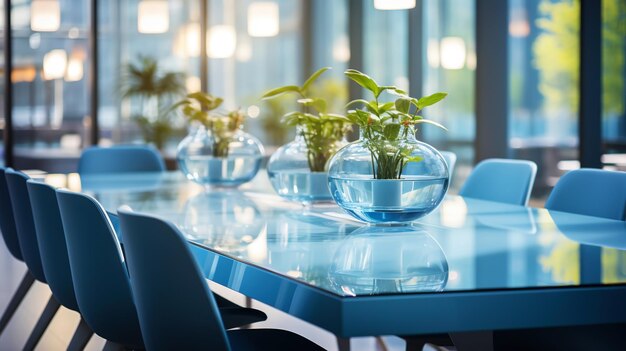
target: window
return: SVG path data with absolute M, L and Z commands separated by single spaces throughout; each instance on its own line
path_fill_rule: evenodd
M 22 169 L 38 168 L 45 163 L 47 170 L 65 170 L 80 153 L 81 147 L 88 144 L 88 104 L 89 100 L 86 75 L 89 70 L 88 49 L 88 35 L 89 3 L 66 0 L 44 1 L 33 0 L 13 3 L 12 9 L 13 63 L 12 81 L 13 97 L 13 131 L 15 151 L 15 167 Z
M 545 195 L 554 184 L 563 171 L 576 167 L 578 136 L 579 75 L 579 38 L 580 6 L 578 0 L 511 0 L 510 5 L 509 40 L 509 125 L 510 145 L 513 157 L 531 160 L 538 164 L 538 171 L 534 195 Z
M 475 1 L 459 0 L 424 0 L 424 20 L 423 51 L 427 54 L 423 64 L 424 78 L 422 90 L 424 95 L 441 91 L 448 92 L 448 97 L 440 103 L 423 111 L 426 116 L 439 122 L 448 128 L 447 132 L 431 126 L 424 127 L 422 131 L 423 139 L 439 149 L 454 152 L 458 158 L 451 185 L 453 191 L 459 189 L 472 168 L 474 155 L 473 146 L 475 134 L 474 96 L 476 59 L 475 42 Z M 412 58 L 411 64 L 415 64 L 416 59 Z
M 603 62 L 603 107 L 602 126 L 605 151 L 609 153 L 615 153 L 618 155 L 607 155 L 603 156 L 604 163 L 622 170 L 626 170 L 626 160 L 624 156 L 626 152 L 626 36 L 626 0 L 603 0 L 602 4 L 603 8 L 602 18 L 603 22 L 602 58 Z
M 100 143 L 104 145 L 121 143 L 146 142 L 154 144 L 168 153 L 173 154 L 177 143 L 187 133 L 183 120 L 175 114 L 165 114 L 167 107 L 186 92 L 200 90 L 199 66 L 200 20 L 199 2 L 190 0 L 162 1 L 163 6 L 145 7 L 146 4 L 153 6 L 155 2 L 131 1 L 116 2 L 112 1 L 99 1 L 99 68 L 99 107 Z M 131 64 L 139 74 L 149 74 L 151 60 L 155 61 L 157 70 L 154 82 L 165 82 L 164 78 L 176 76 L 173 83 L 167 84 L 169 91 L 163 94 L 147 91 L 143 94 L 131 94 L 127 97 L 123 96 L 125 91 L 134 84 L 128 77 Z

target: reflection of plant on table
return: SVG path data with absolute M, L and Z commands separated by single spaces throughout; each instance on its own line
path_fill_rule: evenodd
M 187 95 L 184 99 L 178 102 L 171 107 L 172 110 L 180 108 L 183 114 L 190 121 L 196 121 L 202 124 L 213 136 L 213 145 L 212 152 L 214 157 L 228 157 L 229 149 L 229 145 L 234 134 L 242 127 L 244 120 L 244 115 L 241 111 L 237 110 L 229 112 L 225 115 L 211 112 L 220 107 L 224 99 L 202 92 L 196 92 Z
M 171 113 L 164 108 L 173 100 L 185 93 L 184 74 L 176 72 L 167 72 L 161 73 L 157 61 L 149 57 L 140 57 L 137 63 L 129 63 L 126 67 L 122 79 L 122 98 L 137 98 L 141 107 L 141 112 L 133 116 L 141 130 L 145 141 L 154 143 L 157 148 L 162 149 L 167 138 L 173 133 Z
M 274 98 L 286 93 L 295 93 L 298 97 L 297 102 L 300 106 L 300 110 L 287 113 L 283 117 L 282 121 L 288 125 L 298 127 L 298 132 L 303 138 L 307 148 L 307 159 L 309 167 L 312 172 L 324 172 L 327 162 L 337 150 L 338 143 L 344 139 L 346 134 L 351 128 L 351 122 L 345 116 L 328 112 L 326 99 L 312 96 L 311 89 L 313 84 L 328 68 L 322 68 L 309 77 L 302 86 L 289 85 L 274 89 L 266 93 L 262 98 L 267 99 Z
M 394 86 L 380 86 L 370 77 L 356 70 L 350 69 L 344 73 L 347 77 L 372 93 L 375 99 L 370 101 L 362 99 L 357 99 L 350 102 L 347 106 L 361 105 L 362 109 L 349 110 L 347 115 L 348 119 L 361 128 L 361 135 L 365 140 L 365 144 L 371 153 L 372 165 L 372 171 L 374 179 L 401 179 L 403 168 L 410 162 L 417 162 L 422 161 L 421 157 L 416 155 L 410 156 L 416 146 L 405 142 L 410 138 L 414 138 L 415 128 L 418 124 L 427 123 L 446 129 L 438 123 L 424 118 L 417 114 L 425 107 L 430 106 L 440 101 L 446 97 L 447 93 L 438 93 L 418 99 L 411 97 L 404 91 Z M 384 91 L 397 96 L 395 102 L 380 102 L 379 98 Z

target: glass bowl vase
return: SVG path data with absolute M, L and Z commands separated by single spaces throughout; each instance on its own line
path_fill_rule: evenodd
M 210 130 L 200 126 L 194 130 L 184 139 L 179 143 L 177 151 L 177 160 L 181 171 L 185 174 L 187 178 L 205 186 L 214 187 L 236 187 L 253 179 L 260 168 L 264 152 L 263 146 L 257 138 L 240 130 L 236 131 L 230 135 L 228 141 L 219 145 L 219 153 L 215 137 Z
M 339 206 L 357 219 L 370 223 L 400 223 L 413 221 L 426 215 L 434 210 L 444 198 L 449 184 L 449 170 L 444 158 L 436 149 L 425 143 L 416 140 L 412 135 L 407 138 L 384 146 L 387 155 L 393 155 L 400 150 L 407 155 L 405 159 L 413 161 L 398 163 L 401 170 L 399 177 L 388 177 L 391 172 L 385 172 L 384 164 L 372 154 L 367 140 L 363 138 L 349 144 L 337 152 L 329 162 L 329 187 L 332 196 Z
M 302 135 L 298 132 L 295 140 L 282 146 L 271 156 L 267 166 L 268 175 L 275 191 L 282 197 L 293 202 L 312 203 L 316 202 L 333 201 L 328 186 L 328 173 L 325 171 L 311 171 L 308 148 Z M 328 146 L 327 152 L 332 154 L 338 150 L 346 144 L 345 140 L 340 140 Z

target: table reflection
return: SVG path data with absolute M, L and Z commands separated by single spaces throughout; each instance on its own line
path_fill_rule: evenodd
M 448 263 L 445 255 L 439 243 L 425 231 L 410 227 L 390 227 L 368 226 L 355 231 L 343 239 L 335 253 L 329 273 L 329 278 L 334 289 L 342 294 L 351 296 L 396 293 L 442 291 L 448 280 Z
M 188 199 L 184 206 L 181 227 L 186 236 L 191 240 L 208 246 L 220 251 L 237 254 L 246 250 L 247 246 L 253 242 L 265 228 L 266 223 L 255 203 L 242 193 L 236 190 L 206 191 Z
M 626 221 L 610 220 L 596 217 L 584 216 L 573 216 L 567 213 L 555 211 L 549 211 L 550 216 L 559 231 L 572 240 L 584 244 L 603 247 L 607 247 L 626 250 Z

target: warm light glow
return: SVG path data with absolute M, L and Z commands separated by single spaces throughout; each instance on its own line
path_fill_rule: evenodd
M 441 40 L 440 53 L 441 66 L 445 69 L 453 70 L 457 69 L 461 69 L 465 66 L 466 56 L 466 50 L 465 43 L 463 39 L 459 37 L 446 37 Z
M 49 185 L 55 188 L 65 188 L 67 185 L 67 176 L 64 174 L 46 174 L 44 178 L 44 180 L 45 184 Z
M 248 7 L 247 19 L 248 23 L 248 34 L 252 37 L 270 37 L 278 35 L 279 31 L 279 7 L 277 3 L 271 2 L 253 2 Z
M 349 44 L 349 40 L 346 35 L 342 35 L 336 39 L 333 45 L 333 60 L 340 62 L 348 62 L 350 59 L 350 53 L 351 55 Z
M 43 67 L 44 77 L 46 80 L 59 79 L 64 77 L 67 66 L 67 55 L 65 51 L 61 49 L 57 49 L 49 52 L 44 56 L 43 63 Z
M 260 111 L 259 107 L 255 105 L 252 105 L 247 108 L 247 113 L 250 118 L 254 118 L 253 119 L 258 117 L 260 113 Z
M 237 61 L 244 62 L 248 62 L 252 57 L 252 48 L 251 44 L 248 39 L 244 41 L 239 41 L 241 42 L 237 45 L 236 54 L 235 54 Z
M 428 40 L 427 49 L 427 60 L 430 67 L 435 68 L 439 68 L 440 64 L 440 62 L 439 41 L 436 39 L 430 39 Z
M 34 66 L 29 66 L 25 67 L 14 68 L 11 73 L 11 80 L 13 83 L 24 82 L 33 82 L 36 77 L 37 72 Z
M 31 7 L 30 26 L 32 31 L 49 32 L 53 32 L 58 30 L 60 26 L 60 6 L 58 0 L 32 0 Z
M 80 81 L 83 77 L 84 74 L 83 61 L 79 58 L 72 55 L 67 65 L 67 71 L 65 75 L 65 80 L 71 82 L 76 81 Z
M 528 21 L 526 11 L 522 9 L 516 9 L 511 15 L 509 25 L 509 32 L 510 36 L 514 37 L 521 38 L 527 37 L 530 33 L 530 25 Z
M 467 68 L 471 70 L 475 70 L 477 65 L 477 60 L 476 53 L 473 51 L 469 51 L 467 54 L 466 64 Z
M 226 25 L 215 25 L 210 28 L 207 34 L 207 55 L 212 58 L 227 58 L 233 56 L 236 48 L 236 33 L 234 27 Z
M 460 228 L 464 226 L 467 213 L 467 206 L 465 202 L 462 198 L 458 197 L 453 197 L 441 203 L 440 212 L 440 221 L 442 225 L 449 227 L 456 228 Z
M 416 4 L 416 0 L 374 0 L 374 5 L 375 9 L 382 10 L 399 10 L 410 9 L 415 8 Z
M 139 3 L 138 8 L 138 32 L 146 34 L 155 34 L 167 32 L 169 28 L 169 15 L 168 2 L 161 0 L 144 0 Z
M 201 81 L 199 77 L 193 76 L 188 76 L 185 83 L 187 92 L 190 93 L 197 92 L 201 90 Z
M 181 28 L 178 33 L 174 43 L 174 53 L 176 56 L 184 58 L 189 57 L 198 57 L 200 53 L 200 23 L 189 23 Z

